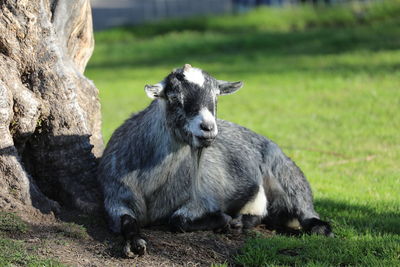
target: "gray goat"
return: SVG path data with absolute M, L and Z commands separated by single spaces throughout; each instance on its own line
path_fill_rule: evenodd
M 147 108 L 128 119 L 115 131 L 106 148 L 99 166 L 98 177 L 103 189 L 105 209 L 109 217 L 111 230 L 121 233 L 126 241 L 125 252 L 127 256 L 133 253 L 143 254 L 146 250 L 146 243 L 140 235 L 140 227 L 162 223 L 169 224 L 173 231 L 187 231 L 204 230 L 225 231 L 231 229 L 246 229 L 261 223 L 280 229 L 288 226 L 289 222 L 297 222 L 305 232 L 332 236 L 330 224 L 319 219 L 319 215 L 314 211 L 312 194 L 309 184 L 301 171 L 291 159 L 287 157 L 275 143 L 243 127 L 227 121 L 216 119 L 217 96 L 233 93 L 242 87 L 242 82 L 229 82 L 218 80 L 201 70 L 187 64 L 182 68 L 176 69 L 158 84 L 144 87 L 147 95 L 154 100 Z

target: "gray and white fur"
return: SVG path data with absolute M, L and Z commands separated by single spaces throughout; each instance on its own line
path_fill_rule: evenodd
M 276 144 L 264 137 L 236 124 L 216 118 L 217 104 L 217 96 L 233 93 L 242 87 L 242 82 L 229 82 L 217 80 L 205 72 L 187 64 L 182 68 L 176 69 L 158 84 L 144 87 L 147 95 L 154 99 L 147 108 L 128 119 L 115 131 L 106 148 L 99 166 L 98 177 L 103 189 L 105 209 L 109 217 L 111 229 L 115 232 L 121 232 L 126 240 L 125 252 L 128 256 L 133 251 L 140 254 L 146 253 L 146 242 L 140 237 L 140 228 L 147 225 L 167 223 L 176 231 L 213 230 L 217 231 L 232 228 L 249 228 L 262 222 L 276 228 L 286 227 L 289 222 L 297 221 L 306 232 L 332 235 L 330 224 L 320 219 L 313 206 L 313 198 L 309 184 L 301 171 L 291 159 L 286 156 Z

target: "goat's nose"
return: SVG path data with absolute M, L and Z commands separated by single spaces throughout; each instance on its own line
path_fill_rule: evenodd
M 202 122 L 200 125 L 201 130 L 208 132 L 209 132 L 214 130 L 214 123 L 208 122 Z

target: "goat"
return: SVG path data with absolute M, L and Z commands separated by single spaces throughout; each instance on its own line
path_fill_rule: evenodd
M 312 193 L 308 182 L 302 172 L 291 159 L 287 157 L 275 143 L 243 127 L 227 121 L 216 119 L 217 103 L 217 96 L 233 93 L 242 87 L 242 82 L 228 82 L 215 79 L 204 71 L 186 64 L 182 68 L 176 69 L 158 84 L 145 86 L 145 91 L 150 98 L 154 99 L 148 107 L 126 120 L 113 134 L 105 150 L 98 169 L 98 178 L 103 190 L 105 209 L 108 215 L 110 226 L 114 232 L 121 233 L 126 241 L 125 250 L 126 255 L 146 253 L 146 243 L 140 233 L 140 228 L 147 225 L 163 223 L 169 225 L 173 231 L 186 231 L 205 230 L 224 231 L 228 229 L 247 229 L 264 222 L 273 227 L 283 227 L 295 218 L 305 232 L 322 234 L 329 236 L 333 235 L 329 223 L 321 220 L 314 209 Z

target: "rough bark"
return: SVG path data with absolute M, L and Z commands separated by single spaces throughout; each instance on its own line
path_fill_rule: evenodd
M 95 178 L 97 159 L 103 147 L 100 125 L 101 121 L 98 91 L 91 81 L 82 75 L 94 46 L 90 5 L 89 0 L 0 0 L 0 209 L 13 210 L 33 206 L 45 212 L 59 210 L 59 204 L 73 206 L 88 211 L 96 210 L 99 203 L 99 196 Z

